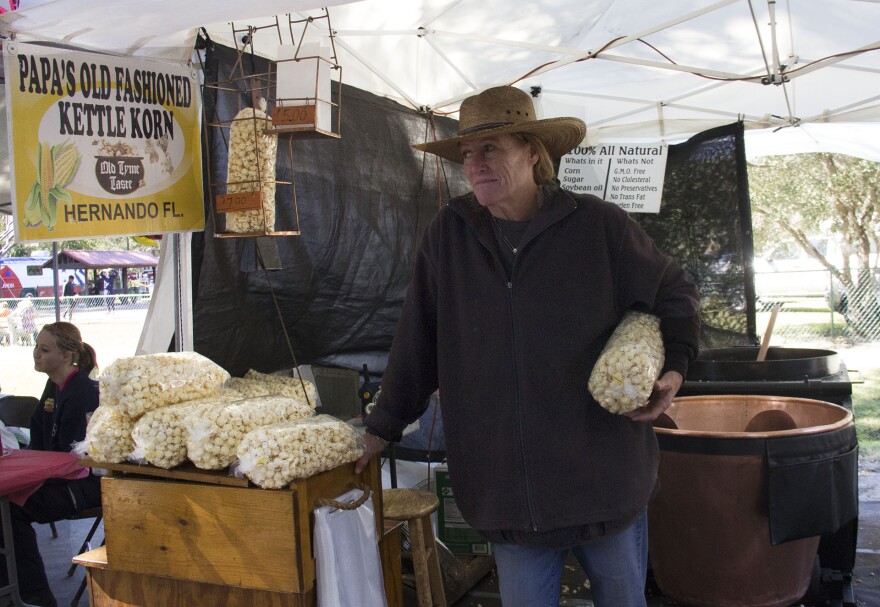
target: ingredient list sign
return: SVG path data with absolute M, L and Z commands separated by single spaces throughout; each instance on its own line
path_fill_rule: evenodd
M 192 69 L 182 65 L 123 58 L 16 43 L 4 44 L 4 59 L 13 205 L 17 240 L 24 242 L 204 230 L 200 125 L 200 96 Z
M 659 144 L 654 145 L 603 144 L 592 146 L 579 146 L 561 159 L 558 178 L 563 188 L 579 193 L 592 194 L 611 202 L 630 212 L 659 213 L 664 180 L 668 146 Z

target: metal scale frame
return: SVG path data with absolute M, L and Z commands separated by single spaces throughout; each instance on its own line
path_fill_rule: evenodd
M 254 65 L 255 39 L 266 39 L 260 32 L 276 35 L 279 47 L 285 44 L 280 21 L 276 15 L 273 24 L 260 27 L 231 25 L 238 56 L 229 79 L 203 85 L 203 95 L 210 93 L 235 99 L 224 111 L 216 108 L 224 104 L 212 104 L 215 116 L 207 116 L 207 105 L 203 103 L 206 142 L 208 187 L 215 238 L 229 238 L 301 235 L 295 183 L 294 139 L 339 139 L 341 126 L 342 69 L 338 62 L 329 14 L 325 7 L 322 16 L 297 19 L 288 14 L 287 21 L 290 43 L 296 50 L 291 58 L 268 61 L 266 72 L 249 73 L 244 66 L 249 62 Z M 229 143 L 233 126 L 242 120 L 252 120 L 254 158 L 260 159 L 259 137 L 277 136 L 276 176 L 280 167 L 290 180 L 282 180 L 264 173 L 258 161 L 254 178 L 243 181 L 229 181 L 228 173 L 216 174 L 212 173 L 211 148 L 207 140 L 208 128 L 220 133 L 229 153 Z M 280 71 L 285 71 L 286 66 L 314 70 L 315 90 L 303 97 L 278 97 L 276 93 Z M 301 54 L 308 29 L 321 20 L 326 20 L 333 57 Z M 337 71 L 335 102 L 319 94 L 321 69 Z M 259 219 L 246 231 L 228 229 L 228 213 L 250 212 Z M 267 190 L 275 193 L 275 208 L 286 212 L 271 213 L 263 198 Z M 325 111 L 329 113 L 332 122 L 329 130 L 319 126 L 318 114 Z M 244 118 L 235 118 L 246 107 L 265 112 L 265 117 L 255 111 Z M 301 36 L 294 36 L 294 28 L 301 26 Z M 286 211 L 292 204 L 292 213 Z

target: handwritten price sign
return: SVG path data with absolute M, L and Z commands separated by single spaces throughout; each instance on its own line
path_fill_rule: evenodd
M 215 199 L 215 204 L 216 212 L 221 213 L 250 210 L 257 210 L 262 208 L 261 193 L 258 191 L 254 192 L 246 192 L 231 194 L 218 195 Z
M 298 126 L 309 125 L 314 126 L 316 119 L 316 105 L 307 105 L 305 106 L 287 106 L 275 107 L 272 114 L 273 125 L 277 127 L 284 126 Z

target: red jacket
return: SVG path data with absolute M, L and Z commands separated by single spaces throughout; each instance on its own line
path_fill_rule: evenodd
M 666 370 L 677 370 L 684 376 L 699 347 L 698 292 L 678 265 L 660 252 L 641 228 L 621 208 L 594 197 L 545 187 L 544 203 L 524 234 L 510 280 L 504 271 L 487 212 L 469 195 L 453 199 L 435 216 L 422 241 L 383 380 L 380 401 L 365 422 L 378 434 L 392 440 L 424 411 L 429 395 L 439 386 L 449 470 L 459 509 L 475 529 L 541 531 L 634 518 L 647 503 L 657 478 L 658 448 L 651 425 L 607 412 L 594 401 L 586 388 L 590 372 L 603 347 L 625 311 L 632 308 L 659 315 L 666 348 Z

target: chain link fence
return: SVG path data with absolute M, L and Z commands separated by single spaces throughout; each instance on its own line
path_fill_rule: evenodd
M 775 272 L 772 279 L 778 284 L 791 284 L 796 286 L 786 293 L 761 291 L 761 285 L 771 283 L 756 274 L 757 298 L 757 309 L 756 326 L 759 337 L 763 335 L 768 325 L 773 307 L 778 304 L 780 308 L 773 329 L 772 338 L 775 345 L 786 346 L 827 345 L 848 346 L 880 342 L 880 276 L 875 268 L 859 277 L 854 287 L 847 288 L 832 277 L 830 272 L 824 272 L 824 282 L 829 287 L 821 294 L 800 292 L 796 287 L 799 283 L 806 283 L 807 273 L 811 282 L 817 272 Z
M 143 319 L 150 302 L 151 292 L 108 295 L 80 295 L 60 298 L 56 310 L 56 299 L 51 297 L 13 298 L 0 299 L 0 346 L 35 346 L 36 335 L 43 325 L 60 320 L 72 322 L 82 329 L 86 326 L 131 319 Z

